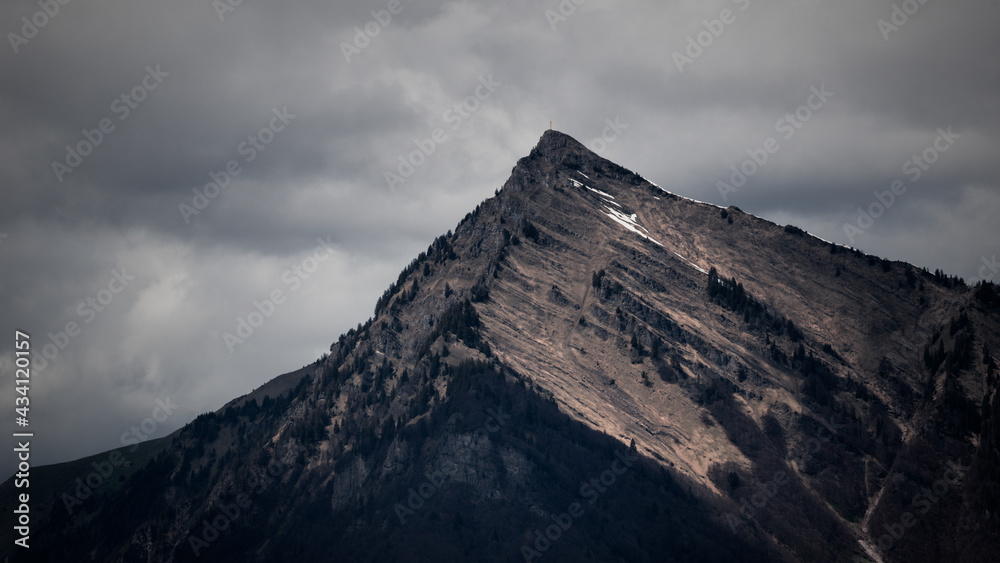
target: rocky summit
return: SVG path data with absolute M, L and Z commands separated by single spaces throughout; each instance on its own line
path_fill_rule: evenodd
M 996 366 L 1000 340 L 1000 291 L 988 282 L 969 287 L 961 279 L 859 252 L 742 212 L 682 198 L 595 154 L 565 134 L 548 130 L 498 191 L 412 261 L 378 300 L 372 318 L 341 336 L 316 363 L 277 378 L 162 439 L 33 472 L 32 487 L 45 487 L 46 501 L 34 507 L 31 561 L 365 561 L 378 562 L 705 561 L 994 561 L 1000 547 L 1000 414 Z M 11 480 L 0 491 L 15 506 Z

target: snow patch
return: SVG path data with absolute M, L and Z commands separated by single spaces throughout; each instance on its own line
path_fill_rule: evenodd
M 599 190 L 585 186 L 583 187 L 585 187 L 589 190 L 596 193 L 605 198 L 613 200 L 615 199 L 613 195 L 612 197 L 611 195 Z
M 600 190 L 595 189 L 588 186 L 574 179 L 570 178 L 569 180 L 573 183 L 574 187 L 580 188 L 581 187 L 588 189 L 588 190 L 597 194 L 603 198 L 605 203 L 609 203 L 618 207 L 621 207 L 621 205 L 614 201 L 614 196 Z
M 570 178 L 570 182 L 577 188 L 582 187 L 597 194 L 604 199 L 604 207 L 608 212 L 604 214 L 626 229 L 664 248 L 663 244 L 650 236 L 648 229 L 639 224 L 636 214 L 627 215 L 621 209 L 621 205 L 615 201 L 614 196 L 602 191 L 590 187 L 577 180 Z M 665 190 L 653 182 L 648 182 L 665 193 L 694 202 L 713 206 L 724 210 L 724 208 L 715 204 L 703 202 L 682 196 L 677 196 Z M 689 261 L 677 252 L 670 251 L 686 264 L 702 274 L 707 275 L 707 271 Z M 581 172 L 576 171 L 585 178 L 591 179 Z M 613 205 L 620 209 L 613 208 L 609 205 Z M 657 201 L 661 199 L 654 196 Z
M 679 258 L 686 264 L 696 270 L 703 274 L 708 275 L 708 272 L 700 267 L 688 261 L 685 257 L 674 251 L 671 252 Z
M 663 244 L 650 236 L 648 229 L 639 224 L 637 219 L 637 214 L 628 215 L 621 211 L 607 206 L 605 206 L 607 216 L 628 230 L 641 236 L 661 247 L 666 248 Z M 704 275 L 708 275 L 708 271 L 694 264 L 675 251 L 670 251 L 687 265 Z M 616 205 L 615 202 L 605 202 Z
M 648 230 L 637 223 L 637 214 L 627 215 L 621 211 L 606 206 L 607 211 L 606 215 L 625 228 L 662 247 L 665 246 L 648 235 Z M 641 232 L 640 229 L 647 232 L 645 233 Z
M 661 191 L 679 198 L 682 199 L 701 204 L 709 205 L 721 209 L 726 209 L 725 207 L 715 204 L 707 202 L 703 202 L 695 199 L 675 194 L 664 189 L 659 185 L 644 178 L 642 179 L 647 182 Z

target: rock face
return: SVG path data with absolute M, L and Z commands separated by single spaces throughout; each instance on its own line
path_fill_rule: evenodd
M 555 131 L 548 131 L 500 190 L 412 262 L 379 300 L 374 317 L 334 342 L 329 355 L 201 418 L 150 447 L 138 470 L 99 496 L 68 509 L 57 488 L 31 547 L 34 561 L 855 561 L 992 561 L 1000 545 L 1000 412 L 995 355 L 1000 348 L 1000 292 L 990 284 L 977 286 L 821 241 L 798 229 L 672 195 Z

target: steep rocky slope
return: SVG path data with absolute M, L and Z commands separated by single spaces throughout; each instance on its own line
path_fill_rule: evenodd
M 201 418 L 164 440 L 155 455 L 116 489 L 69 512 L 56 499 L 36 540 L 36 560 L 184 561 L 322 560 L 341 561 L 850 561 L 860 557 L 888 561 L 989 560 L 1000 545 L 996 351 L 1000 346 L 1000 295 L 991 284 L 968 288 L 961 281 L 823 242 L 797 229 L 673 195 L 551 130 L 498 191 L 409 265 L 378 302 L 374 317 L 341 337 L 317 363 Z

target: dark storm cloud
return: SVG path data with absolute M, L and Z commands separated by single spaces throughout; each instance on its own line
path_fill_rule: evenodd
M 375 298 L 413 256 L 502 184 L 517 159 L 527 154 L 548 122 L 675 193 L 745 210 L 883 255 L 971 277 L 997 252 L 998 174 L 998 6 L 989 0 L 837 2 L 763 0 L 662 2 L 559 1 L 527 2 L 269 2 L 246 0 L 219 16 L 212 0 L 185 2 L 70 1 L 54 17 L 38 17 L 39 3 L 20 0 L 2 6 L 0 145 L 0 247 L 3 326 L 31 331 L 39 349 L 75 322 L 81 329 L 38 374 L 32 389 L 39 462 L 62 460 L 118 445 L 121 433 L 150 415 L 157 399 L 170 397 L 180 408 L 158 431 L 162 434 L 279 374 L 315 359 L 341 332 L 370 315 Z M 962 136 L 853 244 L 843 230 L 903 173 L 904 163 L 933 145 L 940 127 Z M 246 343 L 230 353 L 222 336 L 276 288 L 289 297 Z M 781 148 L 726 200 L 716 186 L 771 136 Z M 448 137 L 401 183 L 390 188 L 385 175 L 438 128 Z M 54 168 L 106 118 L 114 128 L 60 183 Z M 282 276 L 316 251 L 317 237 L 335 249 L 294 292 Z M 807 103 L 814 87 L 834 93 L 786 138 L 778 122 Z M 99 312 L 88 306 L 122 269 L 135 278 Z M 482 81 L 498 84 L 473 112 L 457 120 L 454 105 L 475 94 Z M 215 197 L 197 197 L 233 160 L 240 170 Z M 273 125 L 276 111 L 296 116 L 262 136 L 271 141 L 249 161 L 252 138 Z M 15 52 L 9 33 L 22 33 L 23 17 L 47 22 Z M 614 141 L 600 139 L 609 122 L 623 124 Z M 893 6 L 914 12 L 892 30 Z M 13 404 L 11 388 L 2 388 L 0 404 Z M 0 349 L 9 368 L 11 342 L 2 341 Z

